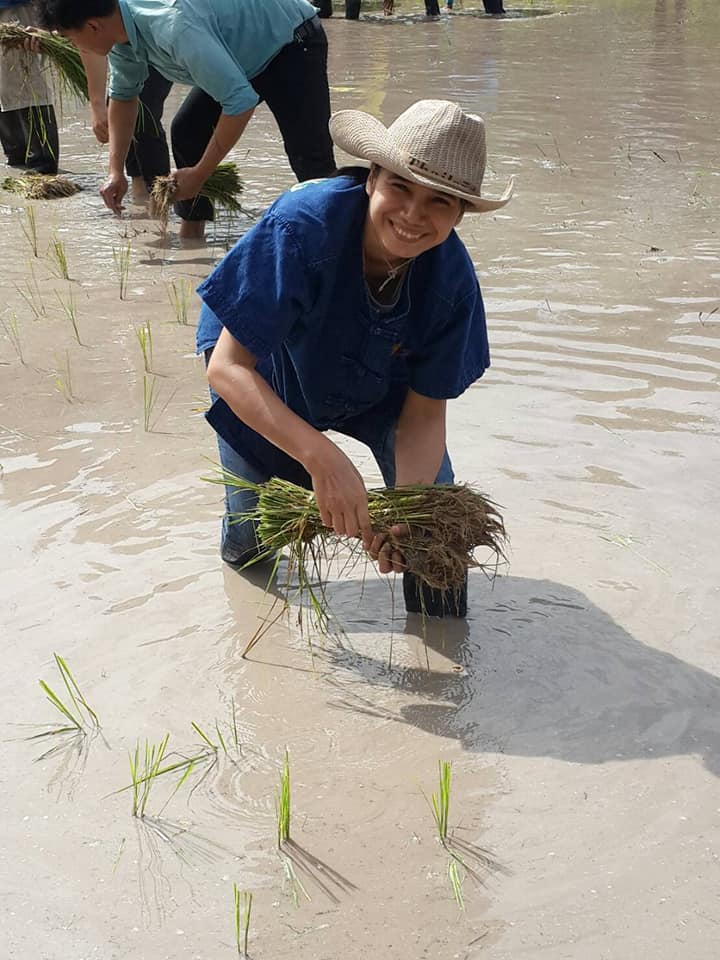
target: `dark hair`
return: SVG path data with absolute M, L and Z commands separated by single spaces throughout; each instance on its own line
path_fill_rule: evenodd
M 359 183 L 364 183 L 366 180 L 371 170 L 367 166 L 355 165 L 348 165 L 338 168 L 335 172 L 330 175 L 332 178 L 344 176 L 349 177 L 355 180 Z
M 358 183 L 365 183 L 370 176 L 376 177 L 378 172 L 383 169 L 380 165 L 373 162 L 369 168 L 365 166 L 357 165 L 350 165 L 341 167 L 334 172 L 331 177 L 347 176 L 353 179 Z M 469 202 L 452 194 L 445 194 L 449 197 L 453 197 L 459 201 L 461 213 L 464 213 L 470 206 Z M 437 187 L 440 192 L 444 192 L 441 186 Z
M 39 0 L 38 6 L 42 25 L 49 30 L 79 29 L 90 19 L 109 17 L 118 9 L 118 0 Z

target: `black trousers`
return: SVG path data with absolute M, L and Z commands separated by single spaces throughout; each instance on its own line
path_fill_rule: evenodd
M 156 177 L 168 175 L 170 170 L 169 150 L 165 131 L 162 125 L 162 118 L 165 101 L 172 87 L 172 83 L 151 66 L 149 74 L 139 98 L 140 103 L 138 116 L 133 139 L 126 161 L 127 174 L 131 177 L 142 177 L 149 191 Z
M 266 102 L 276 120 L 290 165 L 298 181 L 329 176 L 335 169 L 332 141 L 329 134 L 330 100 L 327 73 L 327 38 L 318 18 L 313 18 L 296 31 L 296 38 L 282 48 L 266 68 L 250 82 L 261 100 Z M 221 105 L 197 87 L 193 88 L 174 117 L 171 128 L 171 143 L 176 166 L 180 168 L 194 165 L 201 159 L 221 114 Z M 176 203 L 173 208 L 182 219 L 196 221 L 213 219 L 213 205 L 202 197 Z
M 57 173 L 59 156 L 59 144 L 58 129 L 55 111 L 53 105 L 42 105 L 7 111 L 0 111 L 0 141 L 10 165 L 26 167 L 34 172 L 53 175 Z

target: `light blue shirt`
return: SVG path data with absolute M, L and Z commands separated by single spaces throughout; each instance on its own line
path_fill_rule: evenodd
M 130 100 L 139 94 L 148 75 L 149 64 L 170 81 L 198 87 L 222 105 L 223 114 L 235 115 L 257 106 L 259 99 L 250 82 L 292 38 L 295 30 L 300 24 L 316 15 L 317 11 L 307 0 L 119 0 L 119 8 L 129 42 L 114 45 L 108 56 L 110 68 L 109 97 L 119 100 Z

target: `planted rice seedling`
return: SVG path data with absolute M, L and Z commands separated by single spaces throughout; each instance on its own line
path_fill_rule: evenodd
M 286 748 L 280 779 L 280 786 L 276 796 L 277 828 L 277 835 L 278 849 L 282 848 L 283 843 L 290 840 L 291 808 L 291 783 L 289 753 Z
M 54 385 L 68 403 L 72 403 L 74 398 L 73 390 L 71 369 L 69 353 L 66 350 L 64 359 L 56 354 L 56 361 L 58 368 L 55 373 Z
M 55 235 L 52 239 L 48 248 L 48 255 L 53 267 L 61 279 L 70 280 L 66 252 L 64 242 Z
M 134 751 L 129 754 L 132 796 L 132 815 L 141 819 L 145 817 L 147 803 L 153 786 L 158 779 L 170 773 L 181 772 L 181 775 L 172 793 L 164 805 L 163 809 L 188 778 L 199 758 L 183 758 L 176 762 L 164 765 L 170 735 L 166 734 L 163 740 L 156 744 L 151 743 L 146 738 L 143 750 L 138 740 Z
M 176 391 L 173 390 L 159 409 L 156 409 L 159 398 L 159 389 L 157 386 L 157 378 L 153 375 L 148 375 L 147 373 L 143 375 L 143 420 L 145 432 L 151 432 L 154 428 L 174 396 Z
M 169 299 L 174 311 L 177 323 L 183 325 L 187 325 L 189 309 L 193 290 L 192 284 L 185 278 L 169 283 L 168 290 Z
M 431 794 L 431 806 L 438 833 L 438 838 L 443 845 L 447 842 L 448 834 L 449 811 L 451 782 L 451 763 L 447 761 L 438 761 L 439 775 L 439 788 L 437 793 Z
M 113 246 L 113 259 L 115 266 L 119 284 L 119 296 L 121 300 L 125 299 L 127 291 L 131 261 L 131 242 L 127 241 L 123 246 L 119 247 Z
M 233 882 L 234 910 L 234 920 L 237 949 L 240 957 L 249 958 L 248 947 L 249 933 L 253 896 L 251 892 L 240 890 L 237 884 Z
M 72 287 L 68 286 L 67 298 L 63 298 L 60 293 L 56 290 L 56 296 L 67 318 L 71 324 L 75 338 L 80 345 L 83 345 L 80 336 L 77 318 L 76 304 Z
M 143 326 L 136 328 L 135 332 L 142 354 L 144 366 L 146 373 L 152 373 L 153 353 L 153 349 L 152 330 L 149 318 Z
M 42 732 L 26 738 L 32 741 L 69 734 L 73 743 L 99 731 L 100 727 L 99 718 L 82 693 L 71 671 L 63 657 L 55 652 L 53 657 L 66 693 L 66 700 L 59 694 L 43 679 L 38 681 L 48 700 L 62 718 L 58 724 L 52 725 Z M 41 760 L 62 747 L 53 747 L 36 759 Z
M 15 289 L 30 309 L 33 315 L 34 319 L 39 320 L 47 316 L 46 308 L 39 288 L 32 261 L 28 261 L 29 272 L 30 276 L 24 283 L 24 289 L 16 284 Z
M 14 313 L 7 319 L 1 319 L 0 322 L 5 333 L 17 354 L 21 364 L 25 365 L 18 321 Z
M 37 226 L 35 212 L 34 206 L 30 205 L 25 208 L 24 215 L 24 219 L 22 223 L 22 229 L 27 241 L 31 248 L 34 257 L 39 258 L 38 247 Z

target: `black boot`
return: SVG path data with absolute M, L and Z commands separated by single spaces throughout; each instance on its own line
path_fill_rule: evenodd
M 7 158 L 8 166 L 25 166 L 26 160 L 27 146 L 25 138 L 25 133 L 20 110 L 13 110 L 9 111 L 0 111 L 0 140 Z
M 359 18 L 361 6 L 361 0 L 345 0 L 345 19 L 350 20 L 358 20 Z
M 458 590 L 451 589 L 445 591 L 433 589 L 419 581 L 415 575 L 406 571 L 403 575 L 403 591 L 407 613 L 422 613 L 427 616 L 445 617 L 449 616 L 463 618 L 467 613 L 467 575 L 463 586 Z
M 503 3 L 503 0 L 483 0 L 484 7 L 487 14 L 496 15 L 501 15 L 505 14 Z

